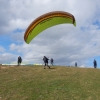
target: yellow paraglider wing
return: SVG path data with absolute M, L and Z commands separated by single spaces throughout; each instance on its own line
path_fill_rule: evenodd
M 67 23 L 72 24 L 75 26 L 76 26 L 76 24 L 75 19 L 73 15 L 69 13 L 61 11 L 53 11 L 55 12 L 50 12 L 43 15 L 34 20 L 29 26 L 26 30 L 25 35 L 24 33 L 24 38 L 25 42 L 29 44 L 31 40 L 35 37 L 40 33 L 46 29 L 55 25 Z

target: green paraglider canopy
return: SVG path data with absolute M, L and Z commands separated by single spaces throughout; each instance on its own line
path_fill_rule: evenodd
M 76 26 L 76 22 L 74 16 L 71 14 L 66 12 L 60 11 L 53 11 L 55 12 L 50 12 L 43 15 L 37 18 L 30 24 L 26 30 L 25 35 L 24 33 L 24 38 L 25 42 L 29 44 L 33 38 L 34 38 L 43 31 L 46 30 L 46 29 L 59 24 L 64 24 L 64 23 L 68 24 L 66 23 L 70 24 L 74 24 L 72 25 Z

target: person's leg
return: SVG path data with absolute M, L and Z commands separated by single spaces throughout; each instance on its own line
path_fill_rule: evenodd
M 46 63 L 45 61 L 44 68 L 45 70 L 46 67 Z
M 52 65 L 53 67 L 53 63 L 52 61 Z
M 47 64 L 48 68 L 50 68 L 49 64 L 48 66 L 48 61 Z
M 17 62 L 18 64 L 19 67 L 19 61 Z

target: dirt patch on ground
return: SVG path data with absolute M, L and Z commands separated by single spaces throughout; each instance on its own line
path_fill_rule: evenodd
M 1 65 L 0 68 L 1 69 L 6 69 L 16 67 L 14 66 L 5 66 Z

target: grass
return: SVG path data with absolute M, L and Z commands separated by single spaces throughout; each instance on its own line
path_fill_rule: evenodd
M 99 69 L 85 68 L 81 68 L 63 67 L 55 67 L 55 66 L 50 69 L 43 69 L 43 66 L 24 66 L 16 67 L 18 66 L 12 67 L 7 67 L 6 65 L 6 68 L 1 68 L 0 71 L 0 100 L 100 100 L 100 71 Z

